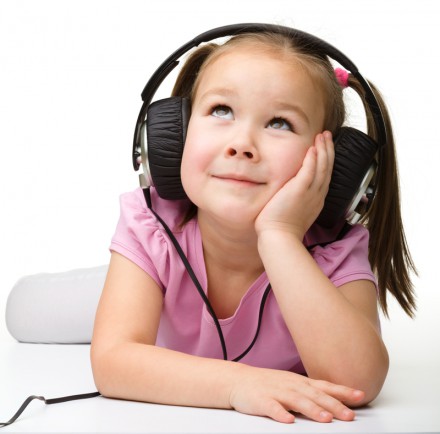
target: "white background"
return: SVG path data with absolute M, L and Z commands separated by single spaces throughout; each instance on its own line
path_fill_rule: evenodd
M 440 159 L 439 119 L 440 79 L 439 28 L 440 4 L 435 0 L 356 0 L 250 0 L 195 1 L 191 0 L 77 0 L 73 1 L 51 0 L 0 0 L 0 313 L 0 344 L 11 339 L 5 327 L 4 310 L 9 290 L 21 276 L 41 272 L 54 272 L 103 264 L 109 260 L 108 246 L 118 217 L 118 195 L 138 186 L 137 176 L 131 169 L 132 132 L 141 103 L 140 93 L 149 77 L 166 56 L 196 35 L 214 27 L 239 22 L 267 22 L 288 25 L 315 34 L 336 46 L 355 62 L 362 73 L 380 88 L 390 108 L 398 148 L 404 218 L 408 241 L 421 276 L 415 280 L 419 309 L 415 320 L 408 319 L 394 301 L 390 300 L 390 320 L 382 319 L 383 333 L 393 362 L 420 366 L 433 363 L 440 366 L 440 294 L 437 280 L 439 235 L 437 230 L 438 166 Z M 168 96 L 172 81 L 166 81 L 159 96 Z

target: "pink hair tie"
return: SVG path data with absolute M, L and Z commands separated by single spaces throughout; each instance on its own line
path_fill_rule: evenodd
M 334 70 L 337 80 L 342 88 L 345 89 L 347 86 L 348 88 L 348 82 L 349 74 L 346 70 L 339 68 L 337 68 Z

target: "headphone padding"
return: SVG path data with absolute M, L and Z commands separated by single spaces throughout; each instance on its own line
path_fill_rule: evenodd
M 350 127 L 342 127 L 334 140 L 335 146 L 335 157 L 333 171 L 328 193 L 326 197 L 324 206 L 316 222 L 320 225 L 327 228 L 332 228 L 343 219 L 365 176 L 369 168 L 374 161 L 374 157 L 378 149 L 377 143 L 370 137 L 361 131 Z
M 190 114 L 190 102 L 187 98 L 173 97 L 168 98 L 156 101 L 149 106 L 147 114 L 147 128 L 148 160 L 153 184 L 161 198 L 171 200 L 183 199 L 187 197 L 182 185 L 180 171 L 183 151 Z

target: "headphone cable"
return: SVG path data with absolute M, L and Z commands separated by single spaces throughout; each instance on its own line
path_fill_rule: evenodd
M 206 294 L 198 280 L 186 256 L 176 238 L 171 230 L 161 217 L 153 210 L 151 196 L 149 187 L 142 189 L 146 202 L 147 206 L 164 228 L 178 253 L 187 271 L 197 290 L 204 302 L 215 324 L 220 341 L 224 360 L 228 360 L 227 350 L 225 341 L 221 326 L 216 314 Z M 254 345 L 257 339 L 261 325 L 264 307 L 271 288 L 270 282 L 264 292 L 260 305 L 257 327 L 255 335 L 250 344 L 242 354 L 232 360 L 233 361 L 239 361 L 249 352 Z

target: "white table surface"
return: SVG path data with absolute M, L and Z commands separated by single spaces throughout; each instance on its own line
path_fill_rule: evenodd
M 320 424 L 299 416 L 293 425 L 284 425 L 266 418 L 244 415 L 234 411 L 177 407 L 107 399 L 101 397 L 46 406 L 42 401 L 33 401 L 18 420 L 12 425 L 0 429 L 0 432 L 115 433 L 429 433 L 440 433 L 440 371 L 437 366 L 425 364 L 416 367 L 392 365 L 382 393 L 369 407 L 357 410 L 356 420 L 352 422 L 335 421 L 328 424 Z M 40 395 L 49 398 L 96 391 L 90 367 L 88 345 L 37 345 L 9 342 L 0 344 L 0 421 L 5 422 L 12 416 L 28 395 Z

